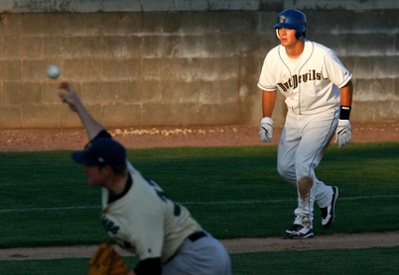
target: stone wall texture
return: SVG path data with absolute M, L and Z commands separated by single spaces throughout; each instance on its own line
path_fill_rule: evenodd
M 280 11 L 289 7 L 304 10 L 308 18 L 307 38 L 321 43 L 333 49 L 353 75 L 354 89 L 353 109 L 351 118 L 352 122 L 397 122 L 399 111 L 399 80 L 397 76 L 399 69 L 399 1 L 324 1 L 308 0 L 298 1 L 196 0 L 130 1 L 124 0 L 56 1 L 3 0 L 0 5 L 0 129 L 45 128 L 68 128 L 81 127 L 80 122 L 57 97 L 59 81 L 70 80 L 79 92 L 86 106 L 108 127 L 196 126 L 203 125 L 258 125 L 261 118 L 261 92 L 256 86 L 265 54 L 278 43 L 272 28 Z M 284 122 L 285 106 L 282 96 L 279 96 L 273 118 L 278 126 Z M 62 76 L 57 81 L 46 78 L 46 68 L 51 64 L 57 64 L 62 70 Z

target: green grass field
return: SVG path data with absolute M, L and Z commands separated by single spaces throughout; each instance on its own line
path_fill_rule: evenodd
M 276 172 L 276 160 L 277 148 L 273 146 L 247 147 L 173 148 L 129 150 L 128 157 L 140 172 L 160 184 L 172 199 L 187 206 L 202 226 L 217 238 L 260 237 L 279 236 L 293 221 L 293 211 L 296 205 L 296 189 L 284 182 Z M 2 196 L 0 203 L 1 233 L 0 248 L 10 247 L 97 244 L 108 238 L 100 224 L 100 190 L 88 187 L 81 167 L 71 161 L 69 151 L 53 151 L 49 152 L 16 152 L 0 153 L 2 164 L 1 172 Z M 315 211 L 315 236 L 326 234 L 395 231 L 399 230 L 399 143 L 375 143 L 370 144 L 348 144 L 342 150 L 331 145 L 317 171 L 317 177 L 329 185 L 337 185 L 340 189 L 340 198 L 337 204 L 337 219 L 331 231 L 321 229 L 319 211 Z M 234 274 L 290 274 L 294 273 L 333 274 L 395 274 L 399 269 L 398 259 L 399 249 L 395 247 L 345 250 L 232 254 Z M 83 274 L 87 272 L 87 259 L 66 259 L 58 260 L 0 261 L 0 274 Z M 324 270 L 323 262 L 327 260 L 339 263 Z
M 323 250 L 276 252 L 244 253 L 231 255 L 233 274 L 240 275 L 282 274 L 329 274 L 333 275 L 340 274 L 397 274 L 399 266 L 397 262 L 398 254 L 398 247 L 392 248 L 343 249 L 329 250 Z M 79 259 L 28 260 L 22 261 L 0 261 L 0 270 L 2 275 L 20 275 L 27 274 L 31 275 L 52 274 L 62 275 L 79 274 L 87 274 L 87 263 L 88 259 L 81 258 Z M 128 258 L 126 263 L 133 266 L 136 261 L 132 258 Z

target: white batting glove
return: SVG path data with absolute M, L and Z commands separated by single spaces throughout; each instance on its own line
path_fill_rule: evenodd
M 351 125 L 349 120 L 339 120 L 335 135 L 335 143 L 338 143 L 338 147 L 341 148 L 348 142 L 352 139 Z
M 264 142 L 271 142 L 273 135 L 273 120 L 269 117 L 263 117 L 261 121 L 261 128 L 259 133 L 260 135 L 260 139 Z

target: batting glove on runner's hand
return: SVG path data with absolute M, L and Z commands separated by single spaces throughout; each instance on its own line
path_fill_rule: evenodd
M 260 135 L 260 139 L 264 142 L 271 142 L 273 135 L 273 120 L 269 117 L 263 117 L 261 121 L 261 128 L 259 133 Z
M 350 121 L 348 120 L 341 120 L 341 118 L 338 122 L 338 125 L 336 130 L 335 139 L 335 143 L 338 143 L 338 147 L 340 148 L 344 146 L 346 143 L 350 141 L 352 137 L 351 126 Z

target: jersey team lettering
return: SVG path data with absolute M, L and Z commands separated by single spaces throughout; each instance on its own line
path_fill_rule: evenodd
M 308 81 L 321 80 L 322 78 L 322 73 L 320 72 L 316 72 L 316 70 L 309 70 L 309 72 L 305 74 L 299 75 L 296 74 L 291 77 L 290 77 L 288 81 L 283 83 L 277 83 L 278 86 L 285 92 L 292 88 L 293 89 L 297 88 L 299 83 L 305 82 L 304 83 Z

